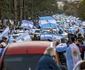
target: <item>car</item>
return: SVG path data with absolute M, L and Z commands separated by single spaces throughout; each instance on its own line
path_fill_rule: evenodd
M 32 30 L 33 32 L 32 33 L 40 36 L 40 29 L 34 29 Z
M 58 40 L 56 39 L 60 39 L 64 37 L 62 35 L 57 33 L 55 30 L 51 29 L 45 29 L 43 30 L 42 31 L 40 35 L 40 40 L 46 40 L 53 41 L 54 39 Z
M 31 41 L 29 42 L 17 43 L 13 43 L 11 44 L 6 47 L 4 53 L 3 51 L 3 56 L 1 57 L 0 64 L 0 70 L 35 70 L 37 64 L 39 60 L 43 54 L 46 48 L 49 47 L 49 44 L 51 48 L 53 46 L 53 42 L 45 41 Z

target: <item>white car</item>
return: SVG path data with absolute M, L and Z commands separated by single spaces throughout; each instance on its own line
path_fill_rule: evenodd
M 31 30 L 34 32 L 31 33 L 35 34 L 40 35 L 40 29 L 35 29 Z
M 68 38 L 68 33 L 64 32 L 62 33 L 64 34 L 62 34 L 64 38 Z

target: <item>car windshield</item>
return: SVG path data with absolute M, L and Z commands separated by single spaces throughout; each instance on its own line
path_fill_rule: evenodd
M 52 32 L 48 31 L 44 31 L 41 33 L 46 34 L 52 34 Z
M 38 54 L 31 54 L 29 55 L 17 55 L 5 56 L 3 63 L 3 67 L 2 70 L 35 70 L 37 64 L 39 60 L 42 55 Z
M 56 31 L 52 31 L 54 32 L 47 30 L 49 31 L 42 31 L 43 34 L 56 34 Z
M 15 39 L 19 36 L 17 35 L 12 37 L 14 38 Z
M 35 33 L 40 33 L 40 30 L 35 30 Z

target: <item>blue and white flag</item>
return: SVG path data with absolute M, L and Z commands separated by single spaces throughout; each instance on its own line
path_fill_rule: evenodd
M 56 20 L 52 17 L 50 16 L 46 16 L 44 17 L 40 17 L 39 20 L 39 24 L 41 28 L 50 28 L 48 27 L 52 28 L 55 28 L 56 24 Z
M 24 20 L 23 19 L 21 26 L 23 29 L 29 29 L 29 30 L 33 28 L 34 25 L 32 21 Z
M 53 40 L 56 39 L 57 40 L 61 40 L 62 37 L 63 39 L 63 35 L 61 34 L 57 34 L 52 36 Z
M 60 43 L 60 44 L 56 46 L 56 49 L 58 52 L 62 52 L 66 51 L 67 47 L 67 44 L 65 43 Z
M 40 40 L 52 40 L 52 38 L 53 34 L 41 34 L 40 36 Z
M 8 39 L 8 44 L 14 43 L 13 42 L 13 41 L 10 35 Z
M 0 59 L 2 56 L 2 54 L 4 50 L 4 48 L 0 48 Z
M 77 44 L 71 43 L 73 44 L 70 44 L 66 51 L 66 61 L 68 70 L 73 70 L 73 69 L 77 62 L 81 60 L 79 48 L 75 45 Z
M 6 26 L 5 30 L 4 30 L 0 36 L 0 38 L 5 37 L 3 36 L 7 37 L 9 32 L 9 26 Z
M 29 34 L 28 33 L 24 33 L 22 34 L 18 37 L 16 38 L 16 42 L 24 42 L 31 41 L 31 38 Z
M 57 34 L 41 34 L 40 36 L 40 40 L 46 40 L 44 39 L 54 41 L 54 39 L 59 40 L 64 37 L 60 34 L 55 35 Z
M 74 34 L 75 31 L 74 30 L 71 26 L 68 30 L 68 31 L 70 34 Z

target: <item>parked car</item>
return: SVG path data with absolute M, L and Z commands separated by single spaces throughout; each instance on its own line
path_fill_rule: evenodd
M 13 43 L 7 46 L 4 52 L 3 51 L 3 55 L 0 60 L 0 70 L 35 70 L 37 64 L 40 58 L 43 54 L 46 48 L 50 46 L 48 45 L 53 46 L 53 43 L 48 41 L 31 41 L 29 42 L 17 43 Z

